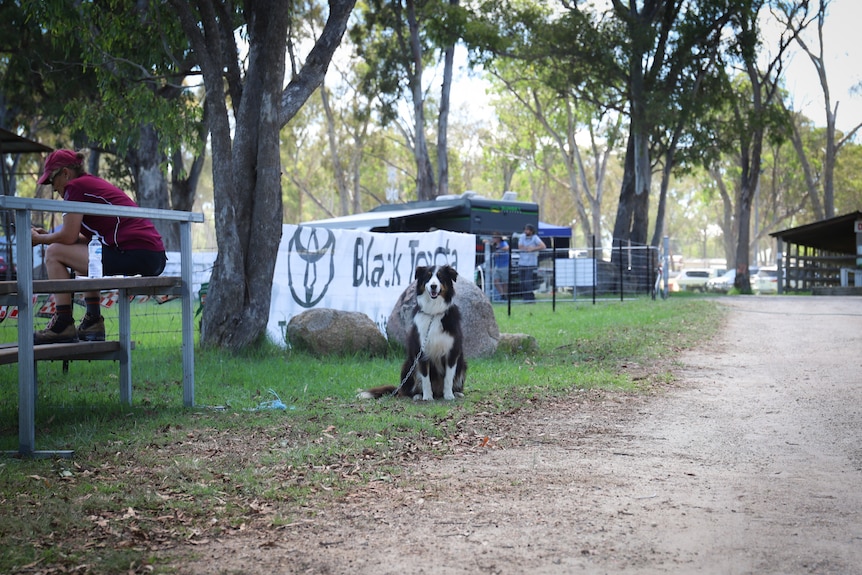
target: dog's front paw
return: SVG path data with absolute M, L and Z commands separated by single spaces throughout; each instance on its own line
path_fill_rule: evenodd
M 455 399 L 455 395 L 454 394 L 450 392 L 451 393 L 444 393 L 444 400 L 451 401 Z

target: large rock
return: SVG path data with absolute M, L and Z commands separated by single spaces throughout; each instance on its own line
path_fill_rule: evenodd
M 462 318 L 462 331 L 464 335 L 464 353 L 466 358 L 490 357 L 495 353 L 500 337 L 500 333 L 492 307 L 486 295 L 472 281 L 460 280 L 455 282 L 455 293 L 454 302 L 459 308 Z M 389 340 L 397 342 L 406 348 L 406 337 L 412 325 L 413 310 L 416 304 L 416 284 L 415 279 L 400 296 L 389 317 L 386 330 Z
M 497 351 L 501 353 L 512 355 L 517 354 L 525 354 L 534 353 L 539 350 L 537 341 L 533 335 L 517 333 L 512 334 L 508 333 L 501 334 L 498 346 Z
M 318 356 L 337 355 L 352 355 L 358 353 L 380 356 L 384 355 L 388 349 L 388 342 L 372 319 L 363 313 L 323 308 L 310 309 L 292 317 L 287 326 L 288 339 L 292 345 Z

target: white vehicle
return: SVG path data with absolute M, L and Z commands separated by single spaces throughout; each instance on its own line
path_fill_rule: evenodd
M 766 266 L 760 268 L 757 274 L 751 277 L 751 285 L 752 291 L 756 294 L 775 294 L 778 290 L 778 273 L 777 266 Z
M 692 291 L 699 292 L 706 292 L 706 285 L 708 281 L 716 275 L 714 270 L 707 268 L 691 268 L 682 270 L 674 277 L 670 278 L 669 283 L 670 292 Z
M 709 279 L 706 284 L 706 290 L 715 293 L 727 293 L 734 285 L 736 273 L 736 269 L 731 269 L 724 273 L 723 275 Z

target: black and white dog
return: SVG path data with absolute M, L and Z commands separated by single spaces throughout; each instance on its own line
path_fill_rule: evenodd
M 463 354 L 463 340 L 460 311 L 453 301 L 455 292 L 454 286 L 458 273 L 452 266 L 443 266 L 417 267 L 415 272 L 416 286 L 416 305 L 414 309 L 412 326 L 407 337 L 407 356 L 401 369 L 401 386 L 384 386 L 363 391 L 358 396 L 364 398 L 375 398 L 394 393 L 399 396 L 410 397 L 427 401 L 440 398 L 452 401 L 456 396 L 462 396 L 467 368 L 467 364 Z

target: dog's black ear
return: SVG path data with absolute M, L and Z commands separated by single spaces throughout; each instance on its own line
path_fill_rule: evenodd
M 424 276 L 427 270 L 427 267 L 423 266 L 417 266 L 416 271 L 415 269 L 414 279 L 418 280 Z
M 456 282 L 458 275 L 457 270 L 449 265 L 445 265 L 443 268 L 444 272 L 449 278 L 452 282 Z

